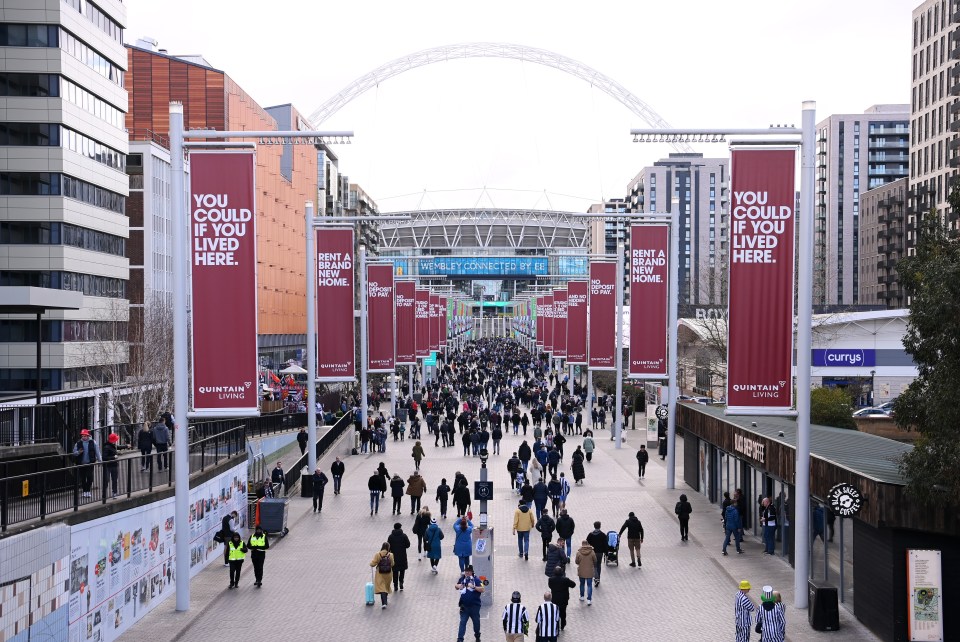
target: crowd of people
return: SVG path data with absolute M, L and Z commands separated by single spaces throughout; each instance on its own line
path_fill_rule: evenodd
M 412 520 L 408 535 L 402 522 L 396 521 L 369 561 L 372 577 L 368 587 L 368 604 L 378 595 L 382 609 L 387 609 L 391 592 L 402 592 L 415 544 L 417 561 L 427 560 L 433 576 L 448 553 L 457 559 L 458 641 L 462 642 L 470 626 L 477 640 L 481 639 L 479 614 L 485 588 L 484 579 L 476 576 L 473 569 L 474 501 L 471 481 L 461 470 L 438 480 L 430 472 L 428 447 L 453 448 L 460 444 L 464 459 L 503 457 L 514 495 L 512 533 L 517 539 L 517 558 L 529 563 L 531 535 L 540 534 L 544 597 L 531 617 L 516 590 L 501 614 L 506 640 L 522 640 L 533 630 L 537 640 L 554 641 L 568 625 L 568 607 L 573 595 L 587 607 L 592 606 L 605 564 L 618 562 L 623 540 L 631 568 L 642 569 L 643 524 L 635 511 L 628 511 L 618 529 L 604 530 L 601 521 L 583 520 L 593 528 L 578 527 L 573 514 L 588 512 L 589 506 L 577 505 L 575 488 L 586 483 L 588 467 L 597 449 L 595 431 L 603 430 L 618 411 L 610 397 L 591 398 L 591 409 L 586 411 L 588 391 L 515 342 L 501 339 L 471 341 L 439 363 L 435 378 L 412 390 L 402 390 L 396 407 L 384 414 L 369 395 L 370 412 L 365 426 L 354 409 L 360 441 L 359 453 L 384 453 L 391 436 L 395 447 L 409 443 L 412 473 L 390 472 L 382 459 L 367 479 L 370 517 L 376 517 L 389 491 L 392 518 L 408 512 Z M 766 586 L 759 607 L 748 598 L 749 583 L 743 581 L 735 602 L 736 635 L 739 640 L 754 611 L 765 641 L 781 640 L 785 625 L 784 609 L 778 595 Z M 231 568 L 231 588 L 247 550 L 260 556 L 256 585 L 262 583 L 264 540 L 236 541 L 224 526 L 225 560 Z M 742 533 L 738 498 L 723 505 L 724 553 L 732 536 L 739 552 Z M 312 483 L 314 512 L 322 512 L 327 475 L 319 469 L 303 483 Z M 687 541 L 692 504 L 681 494 L 675 510 L 681 541 Z M 345 464 L 338 457 L 329 470 L 338 495 L 345 472 Z M 638 477 L 644 479 L 649 456 L 644 445 L 637 451 Z M 521 441 L 517 448 L 501 451 L 501 442 L 510 432 Z M 771 517 L 762 505 L 760 517 L 765 527 Z

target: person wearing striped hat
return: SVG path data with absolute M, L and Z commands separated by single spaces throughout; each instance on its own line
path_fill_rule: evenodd
M 760 642 L 785 642 L 785 606 L 777 599 L 778 595 L 773 590 L 772 586 L 766 585 L 763 589 L 760 606 L 757 612 L 756 624 L 761 635 Z
M 751 588 L 750 582 L 746 580 L 742 580 L 739 584 L 739 590 L 736 596 L 735 607 L 735 612 L 736 642 L 749 642 L 751 630 L 751 613 L 756 610 L 756 606 L 749 596 L 749 592 Z

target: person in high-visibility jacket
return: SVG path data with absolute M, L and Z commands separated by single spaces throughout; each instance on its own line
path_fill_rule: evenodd
M 258 588 L 262 586 L 263 568 L 265 557 L 265 552 L 269 547 L 269 540 L 265 532 L 263 532 L 262 527 L 258 524 L 253 535 L 248 538 L 247 547 L 251 552 L 251 559 L 253 564 L 255 576 L 255 586 Z
M 247 551 L 247 546 L 243 541 L 239 533 L 233 532 L 231 539 L 227 543 L 227 548 L 230 578 L 230 582 L 228 589 L 238 588 L 241 570 Z

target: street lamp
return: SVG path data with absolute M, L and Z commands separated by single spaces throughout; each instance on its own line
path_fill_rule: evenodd
M 869 395 L 868 405 L 872 407 L 875 403 L 875 377 L 876 371 L 871 369 L 870 373 L 871 379 L 871 383 Z

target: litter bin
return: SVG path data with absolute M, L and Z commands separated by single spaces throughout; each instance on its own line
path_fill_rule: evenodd
M 300 480 L 301 488 L 301 497 L 306 498 L 312 498 L 313 494 L 313 476 L 310 472 L 308 466 L 304 466 L 301 472 Z
M 835 586 L 814 580 L 808 580 L 808 617 L 810 625 L 814 630 L 825 631 L 834 631 L 839 629 L 838 591 Z
M 268 533 L 277 533 L 284 536 L 288 531 L 287 525 L 288 511 L 288 500 L 285 498 L 265 498 L 260 499 L 259 506 L 259 522 L 263 530 Z

